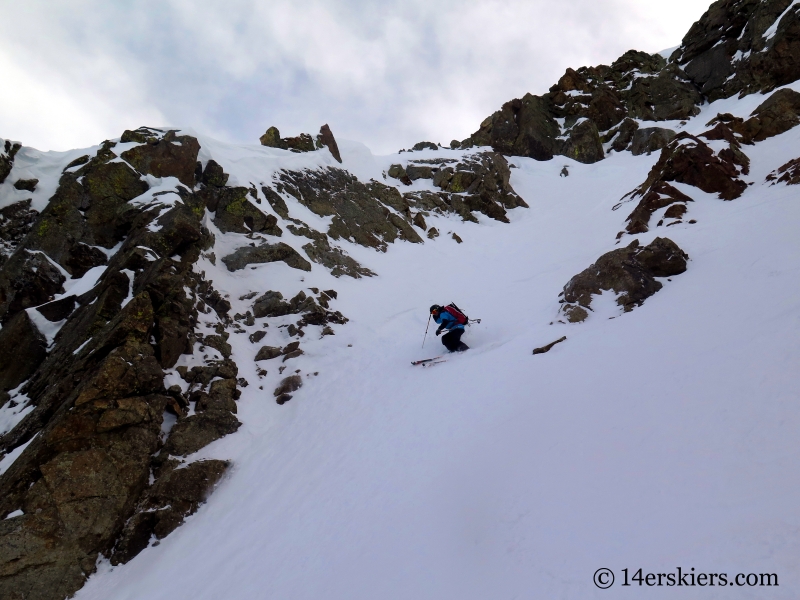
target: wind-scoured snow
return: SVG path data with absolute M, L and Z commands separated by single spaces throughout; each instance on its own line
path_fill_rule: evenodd
M 229 336 L 240 375 L 249 381 L 238 403 L 242 428 L 190 457 L 232 459 L 233 467 L 208 501 L 185 525 L 126 565 L 114 568 L 104 561 L 76 597 L 82 600 L 239 599 L 372 599 L 601 598 L 795 598 L 800 580 L 800 374 L 800 202 L 795 187 L 765 185 L 764 176 L 798 154 L 800 133 L 797 129 L 745 149 L 752 162 L 748 190 L 736 201 L 724 202 L 693 187 L 674 184 L 696 201 L 688 208 L 696 224 L 684 223 L 635 236 L 643 245 L 662 235 L 674 240 L 691 257 L 688 269 L 633 312 L 620 315 L 606 295 L 583 325 L 559 324 L 558 295 L 567 281 L 612 248 L 632 204 L 613 212 L 621 197 L 642 183 L 658 157 L 616 154 L 589 166 L 562 157 L 545 163 L 513 157 L 512 185 L 531 207 L 509 211 L 510 225 L 479 217 L 480 223 L 466 223 L 453 216 L 428 219 L 443 235 L 422 245 L 395 243 L 383 254 L 347 243 L 346 252 L 379 275 L 365 279 L 335 278 L 317 264 L 308 274 L 275 262 L 231 273 L 203 257 L 198 264 L 241 312 L 240 294 L 271 289 L 288 295 L 312 286 L 339 292 L 334 307 L 351 320 L 331 337 L 301 340 L 305 354 L 285 364 L 300 370 L 305 384 L 285 406 L 274 403 L 278 364 L 260 363 L 270 374 L 260 381 L 252 358 L 258 349 L 242 334 Z M 591 577 L 601 567 L 659 574 L 694 569 L 699 573 L 776 573 L 781 585 L 771 588 L 708 587 L 677 591 L 668 587 L 598 590 Z M 201 138 L 201 160 L 215 159 L 231 175 L 229 186 L 271 181 L 267 157 L 275 157 L 275 169 L 337 166 L 326 151 L 297 156 L 269 148 L 233 146 Z M 452 301 L 480 320 L 463 338 L 473 349 L 430 368 L 412 367 L 410 361 L 443 353 L 432 326 L 422 349 L 429 305 Z M 366 182 L 400 160 L 450 156 L 450 150 L 374 157 L 362 145 L 340 142 L 344 165 Z M 745 116 L 765 99 L 755 96 L 709 104 L 684 130 L 697 134 L 718 111 Z M 243 243 L 233 234 L 221 234 L 207 218 L 219 248 Z M 292 214 L 321 229 L 320 219 L 292 202 Z M 290 338 L 273 324 L 262 343 L 286 343 Z M 565 335 L 569 338 L 542 356 L 530 352 Z M 565 163 L 571 175 L 558 176 Z M 281 240 L 300 248 L 287 234 Z

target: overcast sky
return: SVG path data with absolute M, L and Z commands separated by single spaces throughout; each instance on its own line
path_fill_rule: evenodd
M 506 101 L 527 93 L 544 94 L 567 68 L 611 62 L 629 48 L 655 52 L 678 45 L 691 24 L 707 9 L 708 0 L 227 0 L 0 0 L 3 15 L 0 21 L 0 135 L 46 151 L 89 146 L 141 125 L 187 127 L 223 140 L 255 143 L 268 126 L 277 125 L 283 136 L 317 132 L 326 121 L 337 137 L 365 142 L 376 153 L 388 153 L 424 140 L 444 143 L 465 138 Z

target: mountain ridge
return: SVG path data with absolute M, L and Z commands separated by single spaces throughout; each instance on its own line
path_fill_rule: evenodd
M 551 317 L 557 326 L 614 318 L 635 309 L 692 266 L 693 257 L 662 231 L 691 231 L 708 202 L 738 200 L 755 184 L 795 184 L 787 157 L 765 170 L 773 177 L 759 182 L 749 155 L 800 124 L 800 93 L 786 86 L 800 78 L 800 19 L 789 0 L 720 0 L 703 15 L 669 59 L 630 50 L 611 65 L 568 70 L 548 94 L 512 100 L 486 120 L 472 136 L 449 150 L 421 143 L 412 152 L 377 158 L 348 142 L 337 142 L 326 125 L 315 142 L 309 134 L 283 139 L 273 126 L 254 147 L 229 146 L 185 131 L 141 127 L 83 153 L 74 151 L 47 159 L 20 144 L 5 141 L 0 158 L 0 354 L 0 457 L 0 593 L 8 598 L 57 599 L 76 593 L 100 564 L 121 565 L 170 536 L 230 474 L 231 459 L 205 453 L 212 443 L 238 435 L 244 402 L 267 395 L 285 410 L 303 400 L 302 388 L 329 374 L 314 370 L 355 316 L 338 307 L 346 301 L 334 287 L 342 279 L 381 279 L 383 257 L 412 246 L 430 245 L 432 254 L 469 240 L 468 232 L 514 226 L 521 209 L 534 210 L 534 197 L 523 198 L 515 187 L 533 167 L 521 160 L 571 159 L 561 172 L 567 185 L 571 170 L 631 151 L 620 159 L 650 166 L 645 181 L 619 199 L 610 211 L 639 200 L 608 245 L 617 245 L 566 281 Z M 732 108 L 703 123 L 696 122 L 716 101 Z M 752 105 L 743 113 L 736 104 L 737 95 Z

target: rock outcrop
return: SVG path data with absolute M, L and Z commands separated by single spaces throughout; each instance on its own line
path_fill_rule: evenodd
M 0 209 L 0 268 L 4 264 L 30 230 L 39 213 L 31 208 L 31 199 L 17 202 Z
M 10 140 L 3 140 L 3 149 L 0 153 L 0 185 L 4 182 L 12 170 L 14 159 L 17 153 L 21 149 L 21 144 L 9 141 Z
M 302 133 L 298 137 L 281 138 L 279 130 L 275 127 L 270 127 L 260 139 L 260 143 L 264 146 L 278 148 L 295 152 L 311 152 L 325 147 L 329 150 L 336 161 L 341 164 L 342 160 L 337 143 L 328 124 L 324 124 L 321 128 L 315 140 L 310 134 Z
M 636 207 L 628 217 L 626 230 L 630 235 L 649 231 L 649 219 L 655 211 L 676 204 L 686 205 L 691 199 L 668 182 L 676 182 L 696 187 L 704 192 L 716 194 L 721 200 L 732 200 L 739 197 L 748 186 L 740 177 L 749 172 L 749 160 L 736 139 L 730 137 L 727 147 L 717 152 L 699 138 L 681 132 L 662 150 L 658 161 L 643 184 L 623 198 L 641 199 Z
M 471 154 L 460 161 L 444 159 L 410 161 L 404 169 L 409 179 L 431 179 L 434 186 L 442 192 L 408 192 L 402 195 L 410 208 L 417 211 L 412 219 L 417 219 L 416 225 L 426 231 L 424 218 L 432 212 L 457 214 L 467 221 L 478 221 L 472 212 L 479 212 L 491 218 L 508 223 L 506 209 L 529 206 L 516 193 L 510 185 L 510 169 L 507 161 L 501 154 L 492 152 Z
M 796 158 L 788 162 L 769 174 L 765 179 L 773 184 L 783 183 L 787 185 L 795 185 L 800 184 L 800 158 Z
M 721 0 L 714 3 L 686 35 L 681 46 L 670 58 L 671 62 L 679 65 L 710 101 L 739 94 L 743 95 L 759 92 L 767 92 L 800 78 L 800 17 L 792 0 Z
M 29 210 L 29 202 L 4 208 L 3 240 L 14 251 L 0 270 L 1 351 L 15 353 L 2 360 L 0 403 L 26 402 L 31 410 L 0 438 L 0 455 L 28 444 L 0 479 L 0 517 L 19 514 L 0 522 L 0 597 L 61 599 L 78 590 L 102 553 L 124 562 L 140 550 L 146 528 L 130 521 L 140 506 L 149 510 L 167 498 L 172 502 L 169 514 L 157 511 L 156 535 L 165 535 L 195 508 L 205 492 L 180 496 L 182 487 L 203 486 L 180 482 L 199 466 L 176 470 L 181 457 L 238 428 L 234 405 L 218 403 L 187 418 L 181 390 L 165 390 L 164 376 L 182 354 L 191 353 L 199 310 L 213 312 L 208 303 L 219 308 L 218 320 L 228 321 L 223 302 L 192 268 L 214 239 L 200 222 L 207 206 L 202 195 L 178 185 L 173 193 L 145 198 L 149 187 L 141 176 L 170 177 L 194 189 L 198 144 L 196 138 L 145 128 L 123 134 L 124 141 L 138 144 L 124 152 L 127 162 L 115 162 L 114 142 L 105 142 L 96 155 L 66 167 L 54 196 L 41 215 Z M 96 286 L 76 297 L 63 294 L 66 278 L 78 279 L 92 266 L 106 266 Z M 213 399 L 236 394 L 236 372 L 233 368 L 223 394 L 219 381 L 193 381 L 193 386 Z M 49 345 L 31 316 L 54 323 L 56 332 Z M 166 410 L 178 417 L 165 440 L 161 430 Z M 209 482 L 222 473 L 218 467 L 204 477 Z M 135 544 L 125 532 L 133 528 L 139 535 Z M 6 391 L 23 386 L 12 398 Z
M 766 93 L 800 78 L 800 13 L 792 0 L 717 0 L 690 30 L 680 46 L 669 58 L 635 51 L 627 52 L 610 66 L 585 67 L 567 70 L 558 83 L 542 96 L 529 94 L 505 103 L 501 109 L 483 121 L 476 132 L 460 143 L 458 147 L 489 146 L 500 153 L 547 160 L 557 155 L 568 156 L 580 162 L 591 163 L 602 160 L 609 149 L 618 152 L 631 148 L 634 131 L 644 122 L 685 120 L 697 114 L 703 102 L 760 92 Z M 661 133 L 651 146 L 642 143 L 643 132 L 634 149 L 639 153 L 656 151 L 668 141 Z M 757 142 L 759 125 L 753 121 L 749 137 Z M 794 93 L 782 90 L 780 100 L 785 100 Z M 762 136 L 775 135 L 768 124 Z M 773 116 L 765 114 L 764 120 L 771 122 Z M 782 113 L 787 107 L 773 107 Z
M 612 291 L 617 294 L 616 302 L 627 313 L 661 289 L 663 285 L 656 277 L 669 277 L 686 272 L 688 256 L 669 238 L 656 238 L 650 245 L 641 247 L 637 239 L 625 248 L 614 250 L 603 255 L 592 265 L 571 279 L 564 288 L 561 311 L 571 323 L 581 322 L 588 317 L 593 297 L 605 291 Z
M 611 147 L 618 151 L 626 148 L 631 141 L 635 120 L 656 121 L 686 119 L 698 113 L 703 97 L 685 73 L 676 64 L 670 64 L 661 56 L 629 51 L 610 66 L 586 67 L 576 70 L 571 69 L 543 96 L 526 95 L 506 103 L 501 109 L 482 123 L 480 129 L 462 143 L 460 147 L 489 146 L 499 153 L 529 157 L 539 160 L 548 160 L 557 155 L 567 156 L 583 163 L 594 163 L 605 157 L 604 143 L 615 142 L 618 135 L 624 139 Z

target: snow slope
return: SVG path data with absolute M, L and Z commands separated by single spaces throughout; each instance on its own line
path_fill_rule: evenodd
M 271 398 L 277 371 L 260 382 L 252 359 L 257 349 L 242 336 L 230 336 L 241 375 L 251 382 L 238 402 L 242 428 L 193 456 L 231 458 L 235 466 L 205 506 L 171 535 L 120 568 L 104 563 L 76 597 L 82 600 L 173 599 L 423 599 L 676 597 L 671 587 L 620 587 L 621 568 L 659 574 L 694 569 L 699 573 L 777 573 L 779 588 L 693 587 L 676 593 L 685 598 L 796 598 L 800 584 L 800 374 L 800 254 L 798 190 L 763 184 L 765 175 L 798 154 L 798 128 L 745 150 L 752 160 L 751 186 L 740 199 L 725 203 L 694 188 L 680 187 L 695 199 L 688 216 L 696 221 L 636 236 L 645 245 L 658 235 L 670 237 L 692 257 L 687 272 L 669 282 L 642 307 L 621 316 L 610 299 L 582 325 L 556 324 L 560 288 L 610 248 L 632 205 L 611 211 L 621 197 L 643 181 L 657 158 L 622 153 L 590 166 L 559 158 L 546 163 L 515 157 L 511 183 L 531 208 L 511 210 L 509 226 L 482 217 L 478 225 L 443 216 L 428 221 L 444 235 L 423 245 L 396 243 L 384 255 L 348 244 L 347 251 L 379 276 L 360 280 L 333 278 L 316 265 L 310 275 L 274 263 L 258 267 L 257 276 L 287 294 L 308 285 L 339 291 L 336 309 L 352 320 L 323 341 L 302 341 L 306 354 L 288 364 L 302 371 L 306 385 L 281 407 Z M 440 354 L 441 344 L 431 333 L 421 349 L 429 304 L 453 301 L 482 321 L 464 336 L 472 351 L 429 369 L 409 366 L 411 360 Z M 234 149 L 201 138 L 201 145 L 244 186 L 261 167 L 246 157 L 262 150 Z M 358 145 L 341 143 L 346 166 L 366 180 L 405 156 L 375 157 Z M 218 269 L 212 279 L 234 299 L 255 275 Z M 600 567 L 612 568 L 619 580 L 611 590 L 597 590 L 591 576 Z M 689 123 L 700 132 L 710 116 L 732 107 L 715 102 Z M 531 356 L 531 350 L 566 335 L 569 339 L 544 355 Z M 453 230 L 465 240 L 461 246 L 445 235 Z M 558 177 L 563 164 L 569 164 L 570 177 Z M 748 97 L 754 107 L 764 98 Z

